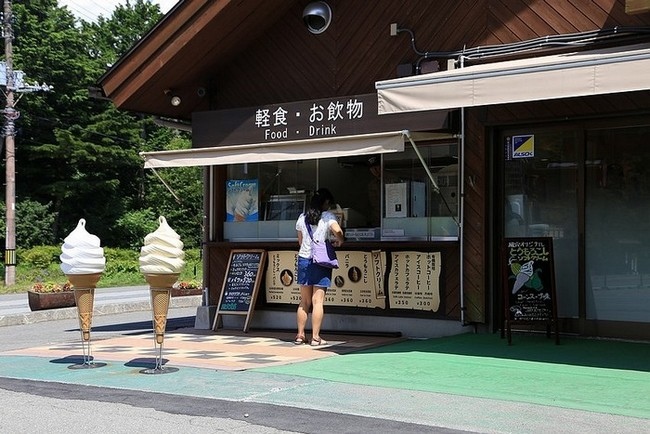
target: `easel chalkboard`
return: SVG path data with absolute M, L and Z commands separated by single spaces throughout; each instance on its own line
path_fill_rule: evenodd
M 266 258 L 266 251 L 261 249 L 254 249 L 250 250 L 232 250 L 230 256 L 222 288 L 212 329 L 216 331 L 219 325 L 219 314 L 246 315 L 243 331 L 247 332 L 260 284 Z
M 504 240 L 503 268 L 504 274 L 504 311 L 505 325 L 500 335 L 503 339 L 504 329 L 507 333 L 508 345 L 512 343 L 511 330 L 513 323 L 530 324 L 545 323 L 547 336 L 550 337 L 551 330 L 554 326 L 556 344 L 559 344 L 559 335 L 557 321 L 557 306 L 552 237 L 539 237 L 537 238 L 508 238 Z

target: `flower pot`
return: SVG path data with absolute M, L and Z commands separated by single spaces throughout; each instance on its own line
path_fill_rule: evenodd
M 29 290 L 28 293 L 28 298 L 29 306 L 32 311 L 60 308 L 73 307 L 76 305 L 73 291 L 68 291 L 45 293 L 36 292 Z
M 201 295 L 202 293 L 202 288 L 188 288 L 176 287 L 172 287 L 171 294 L 172 297 L 185 296 Z

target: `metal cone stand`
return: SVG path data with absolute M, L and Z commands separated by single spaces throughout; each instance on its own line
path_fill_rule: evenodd
M 145 277 L 150 286 L 150 290 L 152 310 L 152 317 L 154 336 L 154 347 L 156 351 L 155 364 L 154 368 L 141 370 L 140 373 L 147 374 L 163 374 L 177 372 L 178 368 L 163 366 L 163 358 L 162 354 L 166 324 L 171 295 L 171 291 L 173 284 L 178 280 L 178 274 L 146 274 Z
M 91 349 L 91 340 L 90 335 L 92 320 L 94 301 L 94 294 L 95 288 L 101 276 L 101 273 L 94 274 L 72 275 L 67 275 L 68 279 L 73 286 L 74 293 L 78 316 L 83 354 L 83 358 L 82 363 L 69 366 L 70 369 L 81 369 L 96 368 L 106 366 L 106 363 L 98 363 L 93 360 Z

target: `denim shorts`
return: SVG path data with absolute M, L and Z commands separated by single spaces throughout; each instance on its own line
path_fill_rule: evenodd
M 313 263 L 311 259 L 299 257 L 297 266 L 298 274 L 298 283 L 301 285 L 317 286 L 326 290 L 331 284 L 332 269 L 323 267 Z

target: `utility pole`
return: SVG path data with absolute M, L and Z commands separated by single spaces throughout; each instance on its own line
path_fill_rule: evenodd
M 44 83 L 41 85 L 37 83 L 32 85 L 26 84 L 23 79 L 24 71 L 13 71 L 13 49 L 12 45 L 13 39 L 11 0 L 4 0 L 2 35 L 5 40 L 5 61 L 0 62 L 0 85 L 4 84 L 6 88 L 5 92 L 6 104 L 3 111 L 5 122 L 2 132 L 5 138 L 6 188 L 6 237 L 4 261 L 5 271 L 5 277 L 4 282 L 5 286 L 15 285 L 16 276 L 16 223 L 15 214 L 16 210 L 15 149 L 15 121 L 21 114 L 14 108 L 22 94 L 40 91 L 51 91 L 52 87 Z M 15 93 L 20 93 L 19 97 L 15 99 Z
M 16 250 L 15 231 L 16 227 L 15 220 L 15 131 L 14 122 L 18 115 L 14 107 L 14 98 L 15 82 L 14 78 L 12 44 L 13 36 L 11 0 L 4 0 L 4 13 L 3 34 L 5 41 L 6 85 L 6 103 L 4 111 L 5 121 L 4 133 L 5 137 L 6 169 L 6 232 L 5 255 L 5 286 L 14 285 L 16 276 Z

